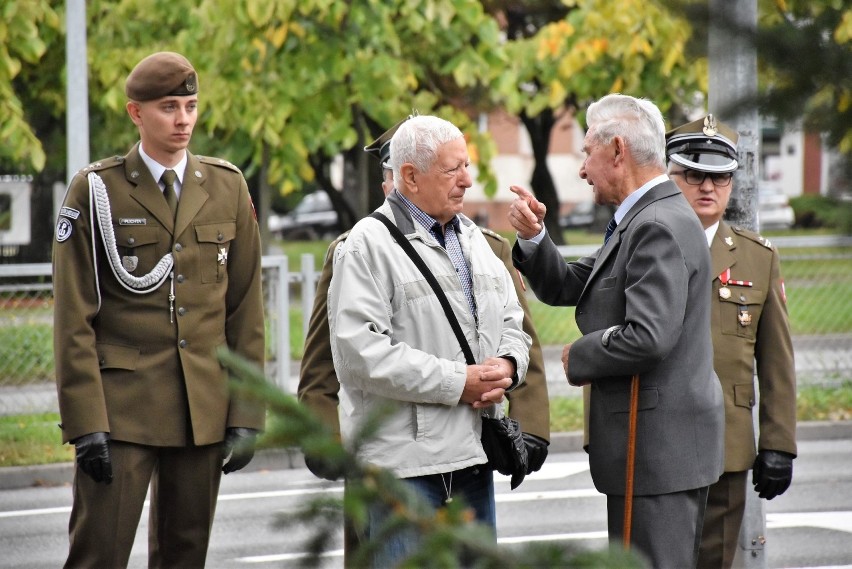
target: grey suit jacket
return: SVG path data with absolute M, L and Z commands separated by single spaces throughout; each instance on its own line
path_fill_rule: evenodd
M 656 495 L 698 488 L 714 483 L 723 471 L 724 409 L 720 384 L 714 372 L 708 296 L 712 279 L 707 241 L 695 214 L 672 181 L 652 187 L 628 212 L 607 244 L 591 256 L 567 264 L 548 236 L 528 258 L 516 243 L 513 253 L 514 265 L 527 276 L 536 295 L 550 305 L 576 305 L 576 322 L 584 336 L 571 345 L 568 374 L 574 381 L 585 380 L 591 383 L 589 428 L 591 473 L 597 490 L 608 495 L 624 495 L 630 383 L 631 374 L 640 374 L 640 390 L 634 488 L 635 495 Z M 618 327 L 609 336 L 607 346 L 601 340 L 610 327 Z

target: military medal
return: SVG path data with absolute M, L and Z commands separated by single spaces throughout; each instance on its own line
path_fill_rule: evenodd
M 752 319 L 752 317 L 748 310 L 747 306 L 739 306 L 738 320 L 739 324 L 743 327 L 750 326 Z
M 729 285 L 734 286 L 753 287 L 753 281 L 739 280 L 731 279 L 731 269 L 729 267 L 719 275 L 719 279 L 722 285 L 722 286 L 719 290 L 719 297 L 725 300 L 730 298 L 732 293 L 728 286 Z
M 728 300 L 731 296 L 731 292 L 727 285 L 730 278 L 730 268 L 728 268 L 720 274 L 719 278 L 722 286 L 719 290 L 719 296 L 724 300 Z
M 226 249 L 224 247 L 220 247 L 219 252 L 217 256 L 217 261 L 218 261 L 220 265 L 225 265 L 225 263 L 228 257 L 228 253 Z

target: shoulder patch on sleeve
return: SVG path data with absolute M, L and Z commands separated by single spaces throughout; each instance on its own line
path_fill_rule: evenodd
M 238 167 L 231 163 L 226 160 L 220 158 L 203 156 L 195 156 L 199 161 L 205 164 L 226 168 L 238 173 L 242 173 Z

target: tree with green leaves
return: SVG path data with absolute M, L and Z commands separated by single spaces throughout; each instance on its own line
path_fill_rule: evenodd
M 510 112 L 520 116 L 530 135 L 536 163 L 531 183 L 533 192 L 549 208 L 545 223 L 552 238 L 560 244 L 562 234 L 558 224 L 559 201 L 546 161 L 552 128 L 562 113 L 569 113 L 582 119 L 584 109 L 592 101 L 614 91 L 651 99 L 665 112 L 675 104 L 691 103 L 706 87 L 706 64 L 688 62 L 685 57 L 685 47 L 690 35 L 690 27 L 686 21 L 673 15 L 656 1 L 627 0 L 617 3 L 600 0 L 572 0 L 563 2 L 564 10 L 534 2 L 505 2 L 509 37 L 514 40 L 507 47 L 513 75 L 517 77 L 516 90 L 507 96 L 506 103 Z
M 36 66 L 41 62 L 50 45 L 62 39 L 60 17 L 48 0 L 11 0 L 3 3 L 0 21 L 0 141 L 0 164 L 9 169 L 18 168 L 25 172 L 39 172 L 45 168 L 47 158 L 34 124 L 38 117 L 26 111 L 28 94 L 38 96 L 25 80 L 29 77 L 25 70 L 26 66 Z M 56 81 L 57 74 L 51 80 Z

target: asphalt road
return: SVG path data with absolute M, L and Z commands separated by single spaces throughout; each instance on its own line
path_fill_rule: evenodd
M 800 456 L 795 462 L 794 484 L 786 494 L 766 504 L 767 541 L 765 552 L 769 568 L 816 567 L 852 567 L 852 423 L 831 425 L 809 425 L 800 430 Z M 271 453 L 259 456 L 247 471 L 224 477 L 208 560 L 209 568 L 256 567 L 295 567 L 304 555 L 303 541 L 311 528 L 280 529 L 275 520 L 294 511 L 301 501 L 318 496 L 340 496 L 341 485 L 317 480 L 302 465 L 299 454 Z M 497 487 L 499 542 L 507 547 L 535 541 L 554 542 L 577 548 L 600 548 L 606 545 L 605 499 L 592 486 L 585 453 L 576 450 L 578 436 L 571 435 L 555 439 L 553 451 L 541 471 L 527 478 L 516 491 L 510 492 L 507 479 L 498 476 Z M 0 568 L 54 568 L 62 565 L 67 546 L 67 524 L 71 501 L 68 464 L 49 468 L 0 470 Z M 129 565 L 138 569 L 147 565 L 145 513 L 143 517 Z M 324 567 L 335 568 L 343 566 L 339 545 L 324 559 Z M 28 486 L 39 479 L 43 486 Z

